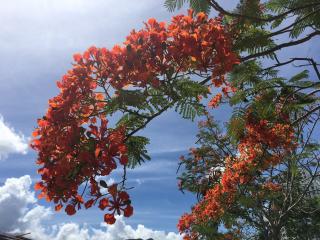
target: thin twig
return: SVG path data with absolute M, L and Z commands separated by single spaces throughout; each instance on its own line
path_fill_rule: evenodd
M 291 41 L 286 43 L 280 44 L 274 47 L 262 52 L 257 53 L 240 58 L 240 59 L 242 62 L 255 58 L 267 55 L 274 53 L 274 52 L 282 49 L 283 48 L 289 47 L 293 46 L 298 45 L 307 41 L 318 35 L 320 35 L 320 31 L 315 31 L 303 38 L 295 41 Z
M 258 22 L 270 22 L 281 18 L 287 16 L 287 15 L 296 11 L 299 10 L 320 5 L 320 3 L 318 2 L 316 2 L 298 7 L 291 9 L 285 12 L 278 15 L 265 18 L 261 18 L 257 17 L 244 15 L 236 13 L 230 12 L 226 10 L 214 0 L 207 0 L 210 6 L 220 13 L 225 15 L 238 18 L 242 18 L 247 19 L 254 20 Z

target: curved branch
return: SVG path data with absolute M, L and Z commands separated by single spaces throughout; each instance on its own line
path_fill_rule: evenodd
M 304 190 L 302 194 L 299 197 L 292 205 L 288 207 L 284 213 L 279 217 L 281 219 L 287 215 L 300 201 L 304 198 L 309 188 L 313 182 L 317 175 L 317 172 L 319 168 L 320 164 L 319 161 L 316 167 L 315 172 L 316 173 L 312 174 L 311 179 L 307 185 L 306 185 Z
M 290 32 L 292 29 L 289 28 L 293 27 L 299 23 L 303 21 L 311 16 L 316 13 L 318 13 L 318 10 L 320 9 L 316 9 L 316 11 L 312 11 L 312 12 L 299 19 L 293 23 L 275 32 L 269 34 L 265 37 L 272 37 L 277 35 L 282 34 L 286 32 Z
M 146 127 L 147 124 L 152 121 L 152 120 L 160 115 L 171 107 L 176 103 L 176 101 L 172 101 L 172 102 L 168 104 L 156 113 L 150 116 L 144 116 L 147 120 L 139 127 L 135 129 L 126 136 L 125 141 L 131 136 L 132 136 L 139 131 Z M 210 76 L 198 83 L 201 85 L 203 85 L 210 81 L 212 77 Z
M 307 113 L 300 117 L 296 120 L 294 122 L 293 121 L 291 125 L 294 125 L 307 117 L 318 110 L 320 110 L 320 106 L 318 106 L 308 111 L 307 112 Z
M 174 105 L 175 101 L 172 102 L 164 107 L 164 108 L 159 111 L 153 115 L 148 117 L 146 121 L 147 122 L 143 122 L 145 123 L 139 127 L 135 129 L 126 136 L 125 141 L 127 141 L 130 136 L 132 136 L 139 131 L 146 127 L 147 124 L 155 118 L 160 115 L 172 106 Z
M 319 81 L 320 79 L 320 73 L 318 68 L 317 67 L 318 64 L 312 59 L 314 58 L 294 58 L 297 60 L 305 60 L 310 62 L 314 69 L 318 78 Z
M 281 44 L 278 45 L 265 51 L 257 53 L 240 58 L 240 59 L 242 62 L 255 58 L 271 54 L 277 51 L 287 47 L 298 45 L 300 44 L 308 41 L 314 37 L 318 35 L 320 35 L 320 31 L 315 31 L 303 38 L 298 40 L 285 43 Z
M 260 22 L 270 22 L 286 16 L 287 15 L 295 11 L 300 10 L 307 8 L 316 6 L 320 4 L 319 2 L 316 2 L 298 7 L 291 9 L 285 12 L 278 15 L 266 18 L 262 18 L 251 16 L 244 15 L 236 13 L 233 13 L 226 10 L 222 7 L 214 0 L 208 0 L 209 5 L 214 9 L 220 13 L 229 16 L 239 18 L 244 18 L 257 21 Z
M 295 57 L 297 58 L 292 58 L 289 60 L 285 62 L 279 62 L 276 64 L 270 67 L 261 70 L 263 71 L 267 71 L 281 66 L 286 65 L 295 61 L 306 61 L 310 62 L 310 64 L 304 65 L 299 65 L 295 67 L 312 66 L 313 66 L 314 69 L 318 78 L 319 81 L 320 79 L 320 73 L 318 68 L 317 67 L 319 64 L 316 62 L 315 62 L 313 58 L 299 58 Z

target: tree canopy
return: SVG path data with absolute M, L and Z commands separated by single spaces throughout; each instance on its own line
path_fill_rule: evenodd
M 95 205 L 106 212 L 103 220 L 112 225 L 115 221 L 114 214 L 121 214 L 128 218 L 134 213 L 126 183 L 126 168 L 134 168 L 150 158 L 146 149 L 149 139 L 137 134 L 154 119 L 172 107 L 184 118 L 194 120 L 196 116 L 203 119 L 199 122 L 198 148 L 192 148 L 188 156 L 181 157 L 179 183 L 180 190 L 196 193 L 199 201 L 192 207 L 191 212 L 182 215 L 177 227 L 186 239 L 279 239 L 283 236 L 304 239 L 319 236 L 319 223 L 320 199 L 315 186 L 320 174 L 319 144 L 315 134 L 320 117 L 319 94 L 320 75 L 315 57 L 298 56 L 285 59 L 279 52 L 292 51 L 296 46 L 311 40 L 320 34 L 320 2 L 312 0 L 270 0 L 262 3 L 257 0 L 241 0 L 234 11 L 228 11 L 214 0 L 166 0 L 165 5 L 171 12 L 188 2 L 191 9 L 187 15 L 175 15 L 169 24 L 149 18 L 143 29 L 131 32 L 122 45 L 116 45 L 111 49 L 91 47 L 82 54 L 75 54 L 73 68 L 57 83 L 60 93 L 49 101 L 49 107 L 45 116 L 38 120 L 38 127 L 34 130 L 32 146 L 38 153 L 39 173 L 43 179 L 35 185 L 41 192 L 39 196 L 55 203 L 57 211 L 64 207 L 67 214 L 72 215 L 82 207 L 89 208 Z M 229 104 L 234 110 L 228 122 L 221 126 L 211 115 L 211 110 L 222 104 Z M 107 176 L 118 167 L 123 169 L 122 181 L 109 186 L 101 177 Z M 282 68 L 292 63 L 301 63 L 302 71 L 289 77 L 283 75 Z M 114 126 L 110 126 L 107 119 L 119 112 L 121 116 Z M 207 15 L 212 9 L 218 15 L 212 18 Z M 108 190 L 104 194 L 102 188 Z

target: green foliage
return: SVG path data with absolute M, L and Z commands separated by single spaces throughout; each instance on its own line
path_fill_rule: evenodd
M 206 98 L 209 92 L 207 87 L 196 82 L 192 81 L 189 79 L 180 79 L 179 81 L 175 81 L 171 86 L 175 93 L 178 98 L 175 107 L 175 111 L 179 113 L 182 117 L 186 119 L 190 119 L 193 121 L 196 116 L 200 116 L 204 114 L 206 109 L 204 105 L 199 102 L 198 97 L 203 96 Z
M 126 142 L 126 145 L 128 149 L 128 162 L 127 166 L 130 168 L 134 168 L 137 166 L 142 164 L 143 162 L 148 161 L 151 159 L 147 152 L 146 147 L 147 144 L 149 144 L 149 139 L 145 137 L 141 136 L 130 136 Z
M 168 92 L 167 89 L 152 89 L 148 90 L 149 98 L 148 97 L 148 102 L 145 102 L 143 106 L 139 109 L 145 109 L 149 110 L 151 114 L 152 114 L 157 111 L 160 111 L 161 109 L 169 104 L 171 100 L 175 100 L 176 96 L 176 94 L 175 93 L 171 91 L 169 94 L 173 94 L 165 96 L 167 95 L 164 93 L 168 93 Z
M 205 97 L 209 94 L 209 91 L 207 87 L 206 86 L 199 83 L 186 78 L 183 78 L 173 83 L 172 86 L 176 93 L 182 97 L 180 98 L 195 98 L 201 95 Z
M 244 27 L 238 37 L 236 41 L 235 40 L 234 48 L 236 51 L 243 52 L 247 51 L 250 54 L 254 54 L 267 51 L 267 50 L 272 48 L 276 46 L 272 38 L 268 37 L 268 35 L 270 32 L 263 29 L 252 26 L 253 27 Z M 274 58 L 274 53 L 272 52 L 269 54 L 263 55 L 263 57 L 268 57 L 272 59 Z
M 213 118 L 206 115 L 206 120 L 201 121 L 199 125 L 199 132 L 197 135 L 198 140 L 197 143 L 199 147 L 190 152 L 187 156 L 181 158 L 181 164 L 184 170 L 178 178 L 181 184 L 180 189 L 189 191 L 195 193 L 200 198 L 204 195 L 206 191 L 212 187 L 216 183 L 212 177 L 211 181 L 208 180 L 210 169 L 218 166 L 224 168 L 224 159 L 226 156 L 234 154 L 234 147 L 230 141 L 230 138 L 223 133 L 218 123 Z
M 172 12 L 173 11 L 176 9 L 180 9 L 184 4 L 186 0 L 166 0 L 164 4 L 164 5 L 168 10 Z
M 305 209 L 318 209 L 318 211 L 313 211 L 293 212 L 295 211 L 290 212 L 290 216 L 288 218 L 288 223 L 286 229 L 287 236 L 291 239 L 295 238 L 298 239 L 317 239 L 320 235 L 320 216 L 319 212 L 320 210 L 319 197 L 312 199 L 305 198 L 301 203 L 301 207 Z
M 180 101 L 176 104 L 175 111 L 178 112 L 183 118 L 188 119 L 192 119 L 190 120 L 194 121 L 195 117 L 203 115 L 205 112 L 205 107 L 197 101 L 193 102 L 184 101 Z
M 309 77 L 309 71 L 305 69 L 306 70 L 304 70 L 301 72 L 295 75 L 289 79 L 289 82 L 295 82 L 305 79 Z
M 237 143 L 242 136 L 243 136 L 245 129 L 245 122 L 246 108 L 240 107 L 236 107 L 235 109 L 234 107 L 233 113 L 229 122 L 227 125 L 227 132 L 230 137 L 230 138 L 233 143 Z
M 146 101 L 146 97 L 143 92 L 142 92 L 138 90 L 119 90 L 118 92 L 117 101 L 119 104 L 123 106 L 123 105 L 128 106 L 137 107 L 144 103 Z
M 261 66 L 255 61 L 248 61 L 243 63 L 242 63 L 234 67 L 233 71 L 229 74 L 229 78 L 228 79 L 232 84 L 234 86 L 240 86 L 240 89 L 243 88 L 243 84 L 248 84 L 252 86 L 252 85 L 257 83 L 261 80 L 259 75 L 261 71 Z
M 192 9 L 197 13 L 200 12 L 204 12 L 209 13 L 210 9 L 210 5 L 209 5 L 208 1 L 204 0 L 188 0 L 189 6 Z M 172 12 L 177 9 L 181 9 L 187 0 L 166 0 L 164 4 L 165 7 L 171 12 Z
M 306 191 L 305 178 L 301 174 L 302 170 L 318 171 L 320 146 L 318 142 L 313 140 L 319 119 L 319 107 L 320 79 L 311 79 L 310 69 L 318 67 L 315 62 L 311 62 L 309 57 L 301 56 L 299 51 L 293 52 L 295 59 L 285 59 L 286 54 L 277 56 L 279 51 L 287 51 L 309 39 L 304 39 L 309 33 L 317 33 L 320 28 L 320 2 L 313 0 L 241 0 L 233 11 L 225 10 L 222 2 L 210 0 L 206 1 L 166 0 L 165 5 L 168 10 L 173 11 L 187 4 L 197 12 L 201 11 L 210 12 L 210 2 L 212 8 L 223 15 L 222 22 L 232 38 L 233 50 L 239 54 L 241 62 L 228 75 L 228 81 L 238 90 L 228 98 L 224 99 L 232 108 L 232 115 L 225 125 L 224 133 L 212 119 L 200 127 L 198 138 L 198 147 L 192 150 L 186 158 L 182 158 L 183 171 L 178 178 L 181 182 L 181 189 L 195 193 L 199 200 L 214 186 L 219 183 L 219 176 L 211 171 L 217 167 L 224 167 L 226 156 L 231 161 L 237 154 L 236 146 L 240 143 L 247 132 L 246 123 L 250 112 L 250 120 L 267 120 L 271 123 L 289 121 L 294 129 L 298 147 L 294 151 L 283 156 L 281 164 L 260 170 L 253 168 L 246 169 L 253 180 L 243 186 L 237 182 L 237 194 L 233 202 L 215 222 L 208 218 L 207 224 L 193 225 L 191 229 L 199 234 L 199 239 L 224 239 L 222 233 L 232 233 L 235 239 L 279 239 L 280 232 L 274 236 L 272 232 L 285 229 L 288 239 L 311 239 L 320 235 L 319 216 L 320 206 L 318 197 L 311 199 L 307 196 L 300 197 Z M 190 80 L 180 80 L 170 84 L 169 88 L 177 94 L 168 94 L 175 102 L 176 111 L 185 118 L 192 119 L 205 113 L 205 109 L 197 105 L 197 96 L 207 97 L 207 93 Z M 286 77 L 291 73 L 281 71 L 282 66 L 287 64 L 298 65 L 303 69 L 292 77 Z M 282 190 L 266 190 L 265 183 L 278 183 Z M 259 163 L 268 160 L 269 152 L 255 160 Z M 298 199 L 302 199 L 299 203 L 294 203 Z M 269 58 L 262 62 L 262 58 Z M 223 227 L 223 232 L 218 226 Z
M 231 97 L 229 102 L 231 106 L 238 104 L 238 103 L 247 101 L 246 96 L 247 95 L 245 91 L 243 90 L 239 90 Z
M 193 230 L 201 234 L 199 239 L 207 240 L 212 239 L 219 239 L 224 235 L 218 232 L 218 227 L 219 227 L 217 223 L 210 221 L 209 220 L 206 224 L 200 225 L 195 226 Z
M 127 130 L 133 130 L 142 125 L 144 125 L 143 124 L 145 120 L 144 118 L 134 114 L 128 113 L 126 113 L 121 117 L 117 123 L 117 126 L 124 125 L 125 125 Z
M 209 13 L 210 11 L 210 6 L 207 0 L 189 0 L 189 6 L 190 8 L 195 10 L 196 13 L 201 12 Z
M 310 8 L 306 8 L 298 9 L 294 12 L 296 16 L 292 24 L 293 26 L 288 33 L 291 38 L 297 38 L 304 32 L 305 32 L 308 27 L 312 27 L 315 29 L 319 29 L 320 23 L 319 19 L 320 15 L 319 8 L 310 6 Z M 275 13 L 280 14 L 284 13 L 290 9 L 298 8 L 301 6 L 311 5 L 316 3 L 316 1 L 310 0 L 272 0 L 268 0 L 265 5 L 267 9 Z M 275 20 L 272 24 L 273 29 L 281 25 L 286 18 L 287 17 L 283 17 Z

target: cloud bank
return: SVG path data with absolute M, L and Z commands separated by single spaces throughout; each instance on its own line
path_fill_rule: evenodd
M 28 146 L 26 138 L 23 135 L 16 133 L 14 129 L 8 126 L 4 121 L 3 117 L 0 114 L 0 160 L 3 159 L 7 158 L 8 154 L 15 153 L 26 154 L 27 152 Z
M 81 225 L 75 223 L 63 223 L 56 225 L 48 225 L 48 221 L 54 217 L 53 211 L 38 204 L 34 192 L 30 190 L 32 183 L 30 176 L 27 175 L 19 178 L 11 178 L 7 179 L 3 186 L 0 186 L 0 232 L 27 233 L 31 233 L 28 237 L 37 240 L 99 240 L 103 239 L 114 240 L 135 239 L 139 238 L 144 239 L 152 238 L 155 240 L 182 240 L 181 236 L 173 232 L 167 233 L 163 231 L 157 231 L 147 228 L 142 225 L 138 225 L 136 229 L 126 224 L 121 216 L 117 217 L 117 222 L 112 226 L 101 223 L 101 229 L 95 229 L 85 224 Z

